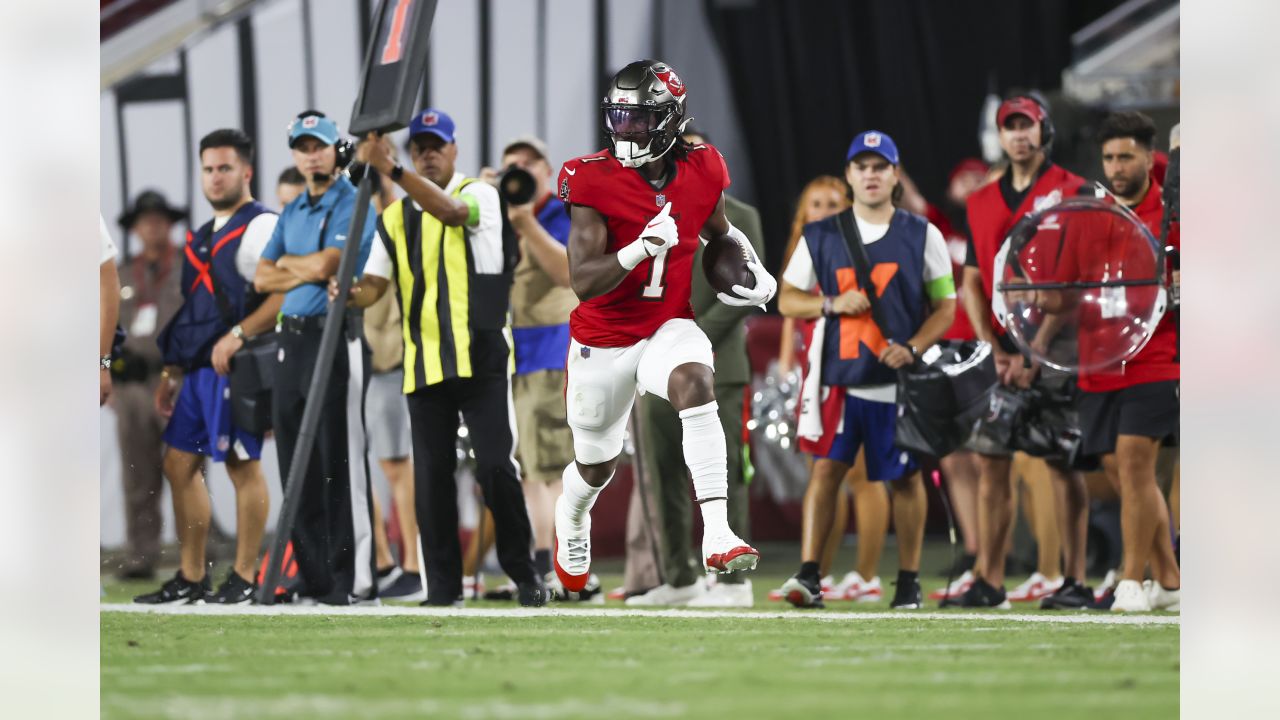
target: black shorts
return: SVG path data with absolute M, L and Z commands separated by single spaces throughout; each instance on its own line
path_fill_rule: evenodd
M 1179 431 L 1180 415 L 1179 381 L 1172 380 L 1140 384 L 1108 392 L 1081 392 L 1078 401 L 1078 411 L 1083 438 L 1083 453 L 1096 456 L 1111 454 L 1115 451 L 1117 437 L 1121 434 L 1148 437 L 1159 440 L 1176 439 Z

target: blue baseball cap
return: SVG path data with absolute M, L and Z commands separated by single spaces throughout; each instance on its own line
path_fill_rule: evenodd
M 337 143 L 340 136 L 337 124 L 332 120 L 326 117 L 318 115 L 308 115 L 294 119 L 289 125 L 289 147 L 293 147 L 298 139 L 305 136 L 315 137 L 328 145 L 333 145 Z
M 854 138 L 847 153 L 846 162 L 850 162 L 858 155 L 864 153 L 873 153 L 881 156 L 892 165 L 899 166 L 899 153 L 895 143 L 889 135 L 879 131 L 870 130 L 861 133 Z
M 426 133 L 430 133 L 439 137 L 447 143 L 455 142 L 454 134 L 455 126 L 454 122 L 445 112 L 429 108 L 418 113 L 412 118 L 409 128 L 411 138 Z

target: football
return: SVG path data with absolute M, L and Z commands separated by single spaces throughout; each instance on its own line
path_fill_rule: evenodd
M 747 263 L 751 257 L 747 250 L 731 238 L 712 238 L 703 249 L 702 265 L 705 276 L 714 290 L 736 296 L 732 289 L 736 284 L 751 289 L 755 284 L 755 276 L 747 267 Z

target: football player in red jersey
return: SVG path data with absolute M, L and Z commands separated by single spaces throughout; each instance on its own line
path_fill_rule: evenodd
M 681 418 L 684 453 L 704 522 L 703 555 L 707 571 L 729 572 L 755 568 L 759 553 L 735 535 L 728 525 L 726 443 L 714 396 L 712 344 L 691 318 L 690 282 L 697 239 L 731 238 L 741 246 L 755 280 L 750 287 L 733 286 L 733 294 L 719 293 L 720 301 L 737 306 L 766 304 L 776 292 L 776 280 L 764 270 L 745 236 L 725 219 L 723 192 L 731 183 L 723 157 L 711 144 L 689 145 L 678 138 L 690 118 L 685 114 L 686 88 L 672 68 L 661 62 L 644 60 L 629 64 L 614 76 L 602 104 L 604 126 L 612 144 L 608 150 L 567 161 L 559 173 L 558 189 L 572 216 L 568 248 L 571 285 L 581 302 L 571 315 L 566 394 L 568 422 L 574 433 L 575 459 L 564 471 L 562 496 L 556 501 L 554 570 L 567 590 L 580 591 L 587 581 L 590 567 L 590 511 L 597 496 L 613 476 L 636 391 L 654 393 L 669 401 Z

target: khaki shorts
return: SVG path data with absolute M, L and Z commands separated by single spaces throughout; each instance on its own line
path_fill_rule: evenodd
M 551 483 L 560 479 L 565 468 L 574 458 L 572 431 L 566 422 L 566 409 L 564 396 L 565 372 L 557 370 L 543 370 L 512 377 L 512 388 L 518 434 L 517 458 L 520 464 L 523 477 L 528 481 Z

